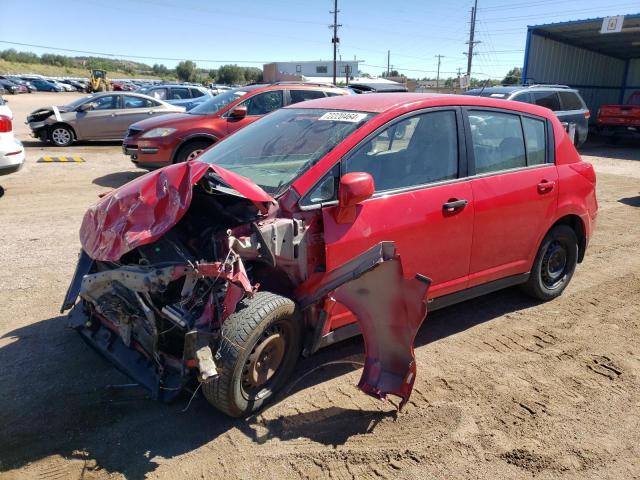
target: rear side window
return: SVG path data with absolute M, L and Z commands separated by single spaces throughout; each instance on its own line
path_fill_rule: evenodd
M 562 110 L 580 110 L 585 109 L 583 105 L 577 94 L 574 92 L 566 91 L 568 92 L 558 92 L 562 106 Z
M 135 96 L 126 95 L 123 96 L 124 106 L 123 108 L 127 109 L 134 108 L 147 108 L 154 107 L 159 105 L 158 103 L 151 100 Z
M 291 102 L 292 104 L 308 100 L 320 98 L 324 98 L 325 96 L 324 92 L 320 91 L 310 90 L 290 90 Z
M 546 161 L 546 138 L 545 125 L 544 121 L 528 117 L 522 117 L 522 124 L 525 137 L 527 160 L 527 165 L 533 165 L 544 164 Z
M 377 193 L 381 191 L 404 188 L 457 178 L 458 174 L 458 140 L 456 114 L 452 111 L 440 111 L 421 114 L 403 120 L 390 126 L 363 145 L 350 157 L 344 163 L 343 173 L 354 172 L 367 172 L 373 177 Z
M 546 92 L 532 92 L 534 98 L 535 104 L 543 107 L 548 108 L 553 111 L 557 111 L 562 110 L 557 92 L 551 91 Z
M 471 132 L 476 174 L 481 174 L 522 167 L 526 166 L 525 146 L 523 136 L 522 128 L 519 115 L 510 114 L 498 112 L 470 111 L 468 116 Z

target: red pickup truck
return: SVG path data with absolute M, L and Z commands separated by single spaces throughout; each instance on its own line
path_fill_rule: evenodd
M 598 111 L 597 122 L 599 129 L 601 133 L 615 138 L 625 134 L 633 136 L 640 135 L 640 90 L 637 90 L 630 96 L 627 104 L 621 105 L 610 104 L 608 105 L 602 105 Z

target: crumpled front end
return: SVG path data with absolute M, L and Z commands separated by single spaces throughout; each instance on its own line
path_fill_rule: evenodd
M 224 348 L 223 325 L 245 299 L 251 299 L 259 288 L 293 299 L 304 314 L 306 338 L 314 342 L 321 336 L 330 311 L 326 306 L 340 302 L 355 314 L 365 339 L 366 357 L 360 389 L 381 399 L 391 394 L 401 397 L 401 407 L 409 399 L 416 373 L 412 342 L 426 314 L 426 294 L 430 281 L 427 277 L 406 278 L 392 242 L 382 242 L 333 271 L 324 272 L 322 224 L 314 217 L 282 217 L 272 198 L 249 180 L 218 167 L 195 161 L 149 173 L 106 195 L 86 213 L 81 229 L 82 253 L 61 310 L 71 309 L 68 322 L 97 351 L 159 399 L 169 400 L 193 381 L 209 382 L 218 377 Z

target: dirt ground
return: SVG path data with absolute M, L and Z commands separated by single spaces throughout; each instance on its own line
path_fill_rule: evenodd
M 596 232 L 585 259 L 562 298 L 539 305 L 512 288 L 430 314 L 416 340 L 418 375 L 413 395 L 404 412 L 397 414 L 393 404 L 376 401 L 357 390 L 363 346 L 359 338 L 339 344 L 301 362 L 287 392 L 276 403 L 249 421 L 231 420 L 213 410 L 199 394 L 187 410 L 187 395 L 169 406 L 148 399 L 142 390 L 111 388 L 130 382 L 86 346 L 58 312 L 80 249 L 77 232 L 85 209 L 98 194 L 142 174 L 123 156 L 117 143 L 84 143 L 60 150 L 29 139 L 23 119 L 35 107 L 64 103 L 75 95 L 45 93 L 9 97 L 19 138 L 26 142 L 28 160 L 22 171 L 0 179 L 7 192 L 0 202 L 0 477 L 12 479 L 193 478 L 445 478 L 628 479 L 640 477 L 640 144 L 588 145 L 581 154 L 597 168 L 600 210 Z M 87 162 L 79 164 L 44 164 L 35 162 L 43 154 L 81 155 Z

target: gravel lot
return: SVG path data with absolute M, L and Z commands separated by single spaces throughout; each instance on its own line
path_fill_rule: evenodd
M 417 339 L 418 375 L 413 396 L 403 413 L 396 414 L 394 404 L 378 402 L 356 390 L 363 345 L 358 339 L 337 345 L 301 362 L 289 391 L 280 401 L 249 421 L 232 420 L 216 412 L 198 395 L 186 411 L 187 396 L 168 406 L 149 400 L 141 390 L 107 388 L 129 381 L 88 348 L 57 313 L 73 271 L 79 246 L 78 230 L 84 210 L 102 192 L 143 174 L 121 152 L 118 143 L 83 143 L 61 150 L 30 139 L 23 119 L 35 107 L 65 103 L 78 95 L 41 93 L 7 97 L 16 117 L 14 127 L 27 148 L 27 163 L 19 173 L 0 179 L 7 192 L 0 202 L 0 475 L 4 478 L 248 478 L 427 478 L 484 479 L 507 478 L 628 479 L 640 477 L 640 145 L 588 144 L 582 155 L 597 168 L 600 211 L 596 232 L 586 256 L 564 296 L 548 304 L 536 304 L 513 288 L 430 314 Z M 86 164 L 36 164 L 41 155 L 82 155 Z

